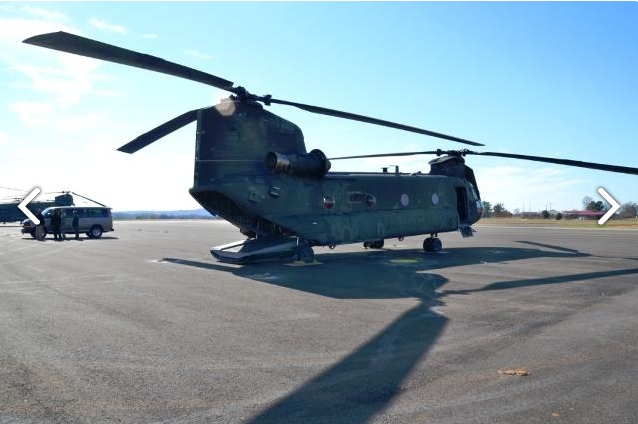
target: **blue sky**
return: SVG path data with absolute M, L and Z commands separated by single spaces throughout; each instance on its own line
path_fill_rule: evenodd
M 29 190 L 36 185 L 46 192 L 71 190 L 96 199 L 118 210 L 151 209 L 194 209 L 200 207 L 187 192 L 192 185 L 195 127 L 194 123 L 130 156 L 114 149 L 161 123 L 188 110 L 212 105 L 229 93 L 183 79 L 53 51 L 21 43 L 28 36 L 62 30 L 159 57 L 217 75 L 258 94 L 271 94 L 276 98 L 343 110 L 445 133 L 487 144 L 481 150 L 557 157 L 638 167 L 638 3 L 577 3 L 319 2 L 254 3 L 192 2 L 4 2 L 0 4 L 0 76 L 2 113 L 0 117 L 0 186 Z M 596 189 L 602 186 L 620 202 L 638 201 L 638 177 L 507 159 L 470 157 L 468 163 L 475 171 L 483 200 L 504 203 L 509 210 L 578 209 L 585 195 L 599 201 Z M 271 106 L 269 110 L 301 126 L 308 150 L 320 147 L 328 157 L 398 151 L 463 148 L 460 144 L 396 130 L 313 114 L 285 106 Z M 377 171 L 385 165 L 399 164 L 403 172 L 428 171 L 430 157 L 407 157 L 333 162 L 332 171 Z M 0 187 L 0 197 L 16 194 Z

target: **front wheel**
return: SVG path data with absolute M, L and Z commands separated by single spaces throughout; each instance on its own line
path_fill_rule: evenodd
M 35 239 L 37 235 L 36 230 L 34 229 L 30 231 L 30 235 Z M 47 232 L 46 228 L 43 228 L 42 231 L 42 237 L 43 239 L 46 238 L 47 234 Z
M 303 246 L 298 250 L 297 254 L 297 258 L 305 263 L 310 263 L 314 262 L 315 257 L 313 249 L 309 246 Z

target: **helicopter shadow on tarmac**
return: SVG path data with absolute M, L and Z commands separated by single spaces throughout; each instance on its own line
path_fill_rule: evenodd
M 317 423 L 332 422 L 365 423 L 388 406 L 394 396 L 402 392 L 403 381 L 428 352 L 442 333 L 449 320 L 432 308 L 443 305 L 445 296 L 453 294 L 470 294 L 474 292 L 511 289 L 548 284 L 564 283 L 619 275 L 638 274 L 638 268 L 631 269 L 602 271 L 559 276 L 497 282 L 468 290 L 438 290 L 449 281 L 432 270 L 451 267 L 487 263 L 499 263 L 536 258 L 565 259 L 591 256 L 572 249 L 565 249 L 558 246 L 542 245 L 553 251 L 528 248 L 497 247 L 483 248 L 450 248 L 439 254 L 431 255 L 415 250 L 386 250 L 359 252 L 317 254 L 318 264 L 302 265 L 298 263 L 286 264 L 269 262 L 237 267 L 181 259 L 165 258 L 166 262 L 228 272 L 252 280 L 339 299 L 378 299 L 411 298 L 419 299 L 419 304 L 402 314 L 382 331 L 338 363 L 318 375 L 283 398 L 271 404 L 246 422 L 255 424 L 292 422 Z

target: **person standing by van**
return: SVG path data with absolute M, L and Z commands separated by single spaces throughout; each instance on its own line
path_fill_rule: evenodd
M 78 211 L 74 209 L 73 214 L 72 225 L 74 233 L 75 233 L 75 239 L 78 240 L 79 240 L 79 218 Z
M 58 241 L 59 239 L 61 242 L 62 238 L 60 232 L 61 225 L 62 221 L 61 210 L 59 209 L 55 209 L 53 214 L 51 218 L 51 223 L 52 229 L 54 236 L 54 240 Z
M 67 222 L 65 215 L 66 215 L 66 211 L 61 209 L 59 210 L 60 214 L 60 240 L 66 240 L 66 236 L 65 231 Z
M 45 240 L 44 239 L 44 227 L 45 229 L 44 222 L 44 218 L 41 209 L 37 209 L 36 215 L 35 216 L 39 222 L 36 226 L 36 240 L 41 241 Z

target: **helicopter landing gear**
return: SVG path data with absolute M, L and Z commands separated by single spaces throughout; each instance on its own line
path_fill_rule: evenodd
M 433 234 L 431 237 L 425 239 L 423 243 L 423 250 L 426 252 L 436 253 L 441 251 L 442 247 L 442 243 L 440 239 Z
M 384 239 L 380 239 L 382 240 L 367 241 L 363 243 L 363 247 L 367 249 L 367 248 L 376 249 L 382 249 L 384 245 Z
M 240 228 L 240 233 L 250 239 L 252 239 L 256 238 L 257 234 L 253 231 L 245 228 Z
M 297 259 L 302 261 L 305 263 L 310 263 L 314 262 L 315 258 L 315 255 L 313 249 L 309 246 L 300 246 L 298 247 L 296 255 Z
M 459 230 L 463 238 L 470 237 L 472 237 L 475 230 L 468 225 L 461 225 L 463 226 L 459 226 Z

